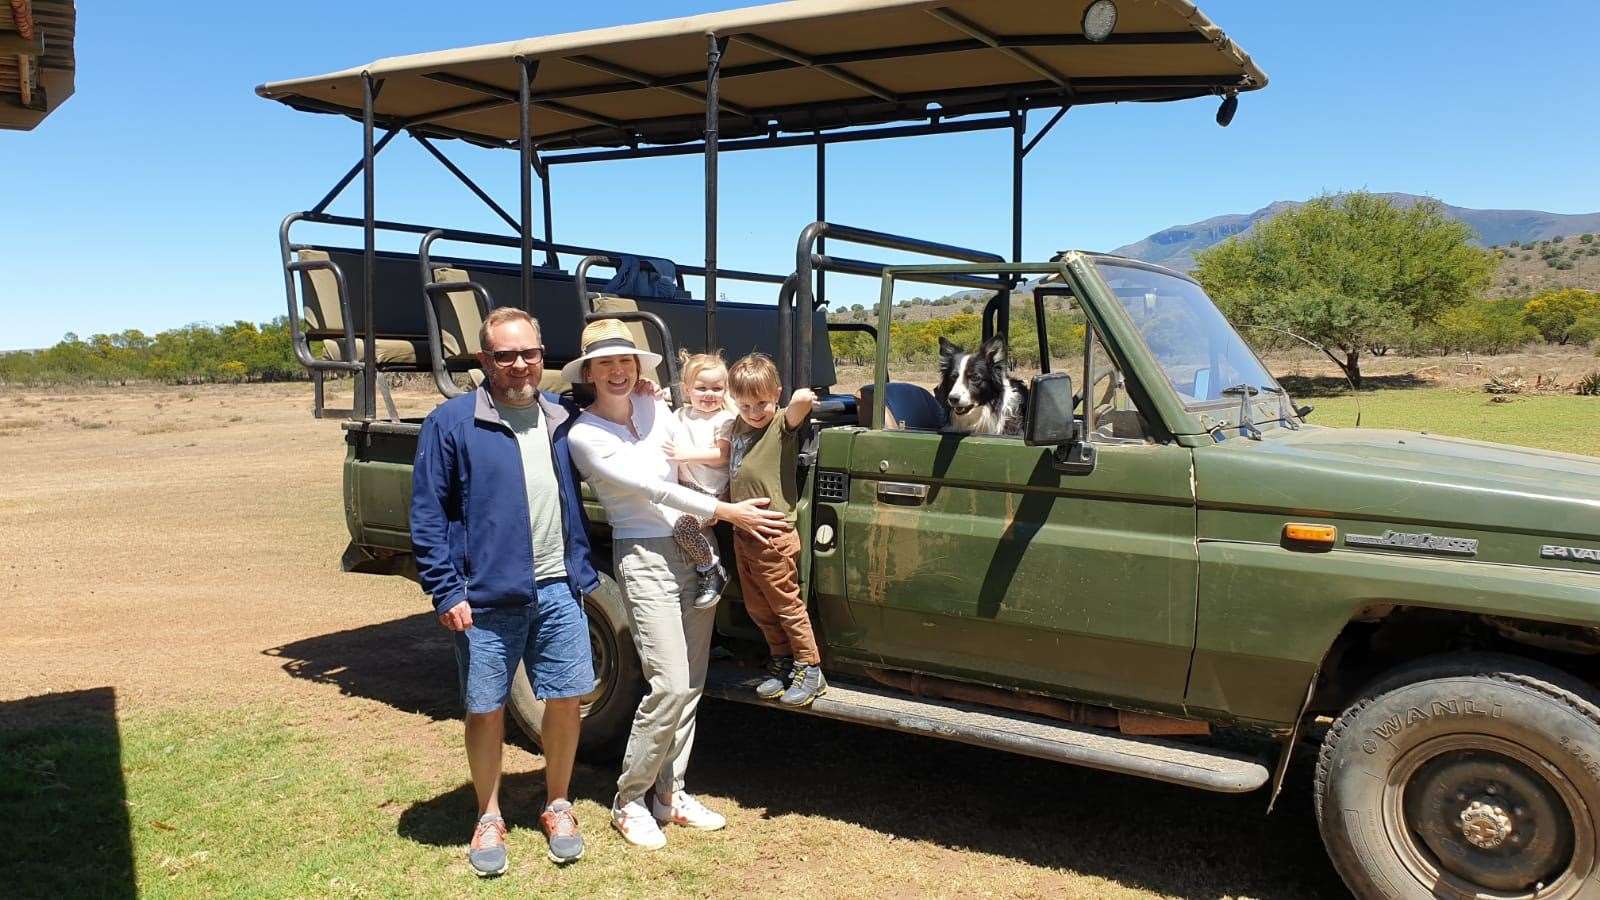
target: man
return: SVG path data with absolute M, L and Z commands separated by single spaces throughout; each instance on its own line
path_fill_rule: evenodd
M 421 585 L 431 596 L 440 622 L 453 633 L 464 705 L 467 757 L 480 812 L 468 859 L 479 876 L 501 875 L 509 867 L 499 804 L 505 704 L 519 660 L 524 663 L 536 697 L 545 702 L 540 738 L 545 757 L 547 805 L 541 817 L 550 859 L 560 865 L 581 858 L 584 845 L 567 795 L 581 724 L 580 697 L 593 689 L 594 677 L 582 597 L 599 587 L 590 552 L 576 475 L 565 439 L 574 412 L 562 407 L 555 395 L 538 390 L 545 362 L 538 323 L 521 309 L 493 309 L 481 326 L 479 362 L 489 377 L 479 389 L 441 404 L 424 421 L 414 468 L 411 531 Z

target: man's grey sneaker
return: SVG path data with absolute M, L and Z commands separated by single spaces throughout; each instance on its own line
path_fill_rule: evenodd
M 540 817 L 541 827 L 547 838 L 548 847 L 547 854 L 549 859 L 558 865 L 573 862 L 581 858 L 584 852 L 584 843 L 579 831 L 572 805 L 568 800 L 562 799 L 549 804 Z
M 789 656 L 775 656 L 768 659 L 765 670 L 768 677 L 758 684 L 754 691 L 759 698 L 766 700 L 776 699 L 785 692 L 794 664 L 793 658 Z
M 692 605 L 697 609 L 705 609 L 713 606 L 718 602 L 727 583 L 726 571 L 719 563 L 708 571 L 699 574 L 699 580 L 698 593 Z
M 796 664 L 791 677 L 789 687 L 778 699 L 781 704 L 793 707 L 807 707 L 818 697 L 826 693 L 827 685 L 819 665 Z
M 502 875 L 508 869 L 508 856 L 505 844 L 506 826 L 501 816 L 486 814 L 478 820 L 469 848 L 468 861 L 479 878 Z

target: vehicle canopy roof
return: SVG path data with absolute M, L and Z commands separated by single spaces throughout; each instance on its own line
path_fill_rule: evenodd
M 519 130 L 519 60 L 538 63 L 531 95 L 533 143 L 542 150 L 680 143 L 703 137 L 709 34 L 728 41 L 720 66 L 719 128 L 723 138 L 819 130 L 994 111 L 1125 101 L 1166 101 L 1260 89 L 1268 78 L 1237 45 L 1188 0 L 1116 0 L 1116 29 L 1100 43 L 1085 37 L 1082 24 L 1090 0 L 797 0 L 723 12 L 388 58 L 330 74 L 267 83 L 256 92 L 300 110 L 362 117 L 363 73 L 383 82 L 373 107 L 376 125 L 499 147 L 516 147 Z

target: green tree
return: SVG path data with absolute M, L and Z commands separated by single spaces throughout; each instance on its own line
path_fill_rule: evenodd
M 1195 276 L 1230 317 L 1241 324 L 1280 326 L 1340 352 L 1328 354 L 1359 388 L 1361 355 L 1370 347 L 1394 345 L 1388 336 L 1435 322 L 1442 313 L 1476 296 L 1487 285 L 1494 268 L 1494 253 L 1472 245 L 1474 235 L 1469 226 L 1445 217 L 1441 205 L 1429 199 L 1405 208 L 1366 192 L 1319 197 L 1252 230 L 1198 254 Z
M 1572 340 L 1571 330 L 1581 318 L 1600 317 L 1600 293 L 1576 289 L 1564 289 L 1543 293 L 1529 300 L 1522 310 L 1522 320 L 1535 329 L 1549 342 L 1564 345 Z

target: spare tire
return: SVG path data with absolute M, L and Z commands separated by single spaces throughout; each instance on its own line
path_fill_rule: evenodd
M 607 762 L 620 755 L 645 685 L 629 627 L 620 588 L 608 574 L 599 573 L 600 586 L 583 600 L 596 681 L 594 689 L 582 698 L 582 728 L 578 751 L 580 758 L 593 762 Z M 519 664 L 507 704 L 512 718 L 536 745 L 540 744 L 540 726 L 545 704 L 536 698 L 523 667 Z
M 1317 768 L 1315 806 L 1321 833 L 1335 867 L 1357 897 L 1390 900 L 1461 900 L 1499 897 L 1532 900 L 1586 900 L 1600 897 L 1600 702 L 1593 687 L 1555 668 L 1518 657 L 1494 654 L 1463 654 L 1426 659 L 1383 678 L 1339 718 L 1324 739 Z

